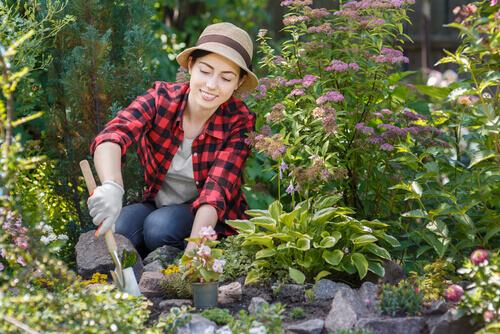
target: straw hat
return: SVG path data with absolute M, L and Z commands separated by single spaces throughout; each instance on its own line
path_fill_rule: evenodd
M 206 27 L 199 38 L 197 44 L 193 47 L 186 49 L 177 56 L 177 61 L 183 68 L 188 69 L 188 58 L 192 51 L 199 49 L 215 53 L 221 55 L 234 63 L 247 72 L 248 77 L 236 91 L 241 93 L 251 91 L 257 87 L 258 83 L 258 78 L 250 69 L 253 52 L 253 43 L 248 33 L 241 29 L 230 23 L 216 23 Z

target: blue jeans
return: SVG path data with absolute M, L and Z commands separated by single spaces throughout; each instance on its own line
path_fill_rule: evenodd
M 190 204 L 184 204 L 165 206 L 158 209 L 154 202 L 146 202 L 142 203 L 138 203 L 123 207 L 115 226 L 115 233 L 120 234 L 128 238 L 132 243 L 142 258 L 146 257 L 150 252 L 162 246 L 167 245 L 179 248 L 184 250 L 184 239 L 189 237 L 191 232 L 194 220 L 194 216 L 190 210 Z

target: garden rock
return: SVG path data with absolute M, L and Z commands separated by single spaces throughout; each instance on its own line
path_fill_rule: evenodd
M 164 275 L 162 273 L 154 272 L 144 272 L 139 283 L 139 288 L 141 293 L 148 298 L 163 296 L 163 292 L 160 283 L 160 281 L 164 279 Z
M 351 289 L 347 284 L 334 282 L 330 280 L 326 279 L 320 279 L 317 284 L 314 296 L 314 302 L 329 307 L 337 291 L 341 289 Z
M 258 308 L 262 307 L 265 303 L 268 303 L 262 298 L 258 297 L 254 297 L 253 299 L 252 297 L 250 304 L 248 308 L 248 312 L 253 315 L 255 316 L 257 312 Z
M 289 299 L 292 301 L 300 301 L 304 300 L 304 289 L 301 285 L 295 284 L 284 284 L 279 288 L 279 292 L 277 293 L 277 297 L 280 298 L 284 298 Z M 276 283 L 272 285 L 278 287 L 278 283 L 277 285 Z
M 330 310 L 325 320 L 325 328 L 334 332 L 338 329 L 343 330 L 347 330 L 352 329 L 358 320 L 369 315 L 369 311 L 365 305 L 360 299 L 355 291 L 350 288 L 340 288 L 336 293 L 332 302 Z
M 239 301 L 242 299 L 242 287 L 240 283 L 238 282 L 233 282 L 233 283 L 226 285 L 220 286 L 218 289 L 218 302 L 222 304 L 224 304 Z
M 384 277 L 381 277 L 369 271 L 364 280 L 370 282 L 377 284 L 380 281 L 394 285 L 397 285 L 400 281 L 408 278 L 407 274 L 404 271 L 401 266 L 393 261 L 389 260 L 383 260 L 382 265 L 385 271 Z
M 296 325 L 292 325 L 287 328 L 286 329 L 286 333 L 291 334 L 321 334 L 323 330 L 324 326 L 324 320 L 318 319 L 314 319 Z
M 437 324 L 433 325 L 431 324 L 432 329 L 429 334 L 447 334 L 451 333 L 456 334 L 467 334 L 474 333 L 481 328 L 477 326 L 472 326 L 469 321 L 470 321 L 470 317 L 466 316 L 460 317 L 462 318 L 457 318 L 457 310 L 453 309 L 448 311 L 443 315 L 437 319 Z
M 179 253 L 183 252 L 184 251 L 178 248 L 166 245 L 163 246 L 158 248 L 152 252 L 145 258 L 144 258 L 143 262 L 145 266 L 157 260 L 158 260 L 164 263 L 174 263 L 175 258 L 176 258 Z
M 425 314 L 431 315 L 438 314 L 443 314 L 447 312 L 448 308 L 448 306 L 446 302 L 442 300 L 438 300 L 432 303 L 432 305 L 428 308 L 423 310 L 422 313 Z
M 160 302 L 159 305 L 160 310 L 164 311 L 168 311 L 173 307 L 179 307 L 179 308 L 185 305 L 188 306 L 193 306 L 193 302 L 192 299 L 168 299 Z
M 196 333 L 203 334 L 212 334 L 216 332 L 217 327 L 216 323 L 196 314 L 189 314 L 185 316 L 191 316 L 191 320 L 178 327 L 174 332 L 174 334 L 192 334 Z
M 94 273 L 99 273 L 108 275 L 109 281 L 113 281 L 109 272 L 115 269 L 115 265 L 110 256 L 108 251 L 104 237 L 95 237 L 95 230 L 92 230 L 81 235 L 78 242 L 75 247 L 76 259 L 76 267 L 77 273 L 81 276 L 83 280 L 91 280 Z M 139 255 L 128 238 L 118 234 L 114 234 L 118 250 L 118 254 L 121 256 L 124 248 L 128 253 L 134 251 L 137 256 L 137 260 L 133 268 L 136 279 L 139 281 L 143 272 L 143 263 Z
M 144 266 L 144 271 L 147 272 L 157 272 L 163 269 L 165 269 L 164 268 L 160 260 L 156 260 Z
M 358 294 L 360 298 L 364 303 L 367 308 L 370 312 L 375 312 L 376 310 L 376 306 L 375 301 L 377 297 L 378 287 L 376 284 L 369 282 L 364 282 L 358 291 Z
M 422 317 L 412 317 L 404 318 L 365 318 L 361 319 L 357 322 L 355 327 L 358 329 L 365 328 L 369 328 L 376 334 L 392 334 L 396 333 L 415 334 L 420 334 L 427 333 L 427 325 L 425 319 Z M 456 332 L 448 332 L 448 334 L 454 333 Z

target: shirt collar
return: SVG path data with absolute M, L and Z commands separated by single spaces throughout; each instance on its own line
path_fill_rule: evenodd
M 228 102 L 226 101 L 219 107 L 209 119 L 204 130 L 199 134 L 206 134 L 211 136 L 222 140 L 225 138 L 224 127 L 224 120 L 223 116 L 225 107 L 227 109 Z M 182 120 L 183 114 L 185 110 L 188 98 L 190 92 L 189 83 L 185 92 L 179 107 L 179 111 L 175 120 L 175 126 L 179 126 L 182 130 Z M 233 98 L 231 96 L 230 100 Z

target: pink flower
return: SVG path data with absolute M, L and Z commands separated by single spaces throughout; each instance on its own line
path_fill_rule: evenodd
M 5 268 L 4 264 L 0 262 L 0 271 L 3 271 Z
M 492 319 L 494 318 L 494 314 L 490 311 L 485 311 L 483 315 L 484 320 L 487 322 L 488 322 Z
M 490 5 L 490 6 L 494 6 L 497 5 L 498 1 L 499 0 L 491 0 Z
M 447 298 L 452 302 L 456 302 L 460 301 L 461 297 L 464 293 L 463 288 L 460 286 L 456 284 L 452 284 L 454 285 L 451 285 L 447 288 L 446 293 Z
M 487 259 L 488 259 L 488 254 L 485 250 L 479 249 L 480 250 L 475 250 L 471 255 L 471 261 L 476 264 L 477 264 L 481 263 Z

